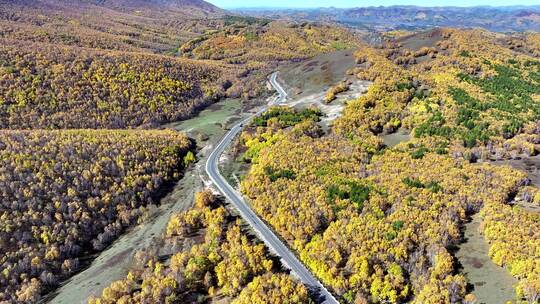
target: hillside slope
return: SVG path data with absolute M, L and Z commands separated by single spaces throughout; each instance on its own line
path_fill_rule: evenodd
M 216 18 L 223 17 L 224 11 L 203 1 L 182 1 L 164 0 L 142 1 L 138 0 L 84 1 L 44 0 L 34 1 L 10 1 L 0 0 L 0 37 L 7 37 L 17 39 L 96 48 L 164 53 L 169 52 L 182 42 L 191 39 L 221 24 L 214 22 Z
M 476 213 L 481 220 L 480 230 L 490 250 L 482 257 L 507 270 L 516 280 L 515 303 L 535 303 L 540 292 L 538 251 L 540 240 L 539 187 L 529 185 L 526 172 L 491 165 L 489 160 L 526 158 L 540 154 L 540 98 L 540 64 L 536 34 L 505 35 L 481 30 L 444 29 L 415 33 L 386 33 L 381 46 L 364 45 L 356 52 L 357 66 L 348 73 L 373 83 L 366 94 L 348 102 L 342 116 L 336 120 L 330 132 L 322 136 L 316 119 L 301 120 L 294 111 L 277 108 L 264 113 L 241 137 L 243 158 L 253 165 L 240 187 L 254 208 L 298 254 L 304 263 L 345 303 L 489 303 L 482 299 L 476 299 L 467 279 L 455 259 L 455 247 L 466 241 L 462 226 Z M 391 148 L 383 146 L 382 136 L 400 130 L 411 131 L 411 138 Z
M 148 127 L 157 126 L 165 122 L 180 120 L 188 118 L 201 107 L 224 95 L 227 84 L 234 81 L 236 68 L 217 64 L 144 53 L 114 52 L 73 47 L 64 47 L 46 44 L 0 39 L 5 45 L 0 51 L 0 128 L 20 129 L 45 128 L 63 129 L 84 128 L 122 128 L 144 126 Z M 226 70 L 230 78 L 224 79 Z

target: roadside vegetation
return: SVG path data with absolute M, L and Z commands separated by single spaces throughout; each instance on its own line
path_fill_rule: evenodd
M 254 303 L 282 303 L 283 299 L 292 304 L 302 304 L 311 302 L 306 288 L 287 274 L 281 272 L 273 260 L 269 257 L 264 245 L 253 242 L 243 233 L 240 220 L 230 215 L 209 189 L 196 194 L 193 208 L 183 213 L 173 215 L 159 244 L 154 248 L 139 252 L 136 256 L 135 266 L 124 279 L 116 282 L 105 288 L 101 297 L 89 299 L 89 304 L 128 303 L 174 303 L 178 301 L 198 303 L 208 302 L 216 298 L 224 298 L 227 303 L 243 304 Z
M 279 138 L 260 150 L 249 173 L 242 183 L 242 189 L 255 209 L 299 254 L 302 260 L 319 278 L 347 303 L 366 301 L 372 303 L 413 301 L 417 303 L 452 303 L 464 298 L 467 294 L 465 277 L 455 274 L 454 261 L 448 248 L 456 245 L 461 241 L 460 226 L 466 219 L 467 213 L 482 208 L 482 203 L 496 206 L 505 205 L 506 195 L 518 187 L 524 176 L 508 169 L 500 172 L 488 166 L 479 167 L 435 153 L 428 153 L 423 157 L 414 157 L 407 151 L 389 151 L 380 155 L 372 155 L 363 148 L 353 145 L 348 139 L 333 135 L 316 138 L 303 134 L 300 125 L 278 132 Z

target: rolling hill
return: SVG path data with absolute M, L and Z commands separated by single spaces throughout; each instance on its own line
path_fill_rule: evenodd
M 138 0 L 84 1 L 43 0 L 39 1 L 0 1 L 0 42 L 3 46 L 0 52 L 0 76 L 2 83 L 0 90 L 0 112 L 2 117 L 0 127 L 13 129 L 22 128 L 122 128 L 143 126 L 152 127 L 162 123 L 187 118 L 203 106 L 216 100 L 226 94 L 226 90 L 239 80 L 240 68 L 215 62 L 185 59 L 174 56 L 179 45 L 193 39 L 208 30 L 222 26 L 223 22 L 218 20 L 223 15 L 224 11 L 204 1 L 178 1 L 168 0 L 142 1 Z
M 161 0 L 144 1 L 138 0 L 113 0 L 109 1 L 93 0 L 66 1 L 62 0 L 16 1 L 2 1 L 0 3 L 0 37 L 4 37 L 41 42 L 47 42 L 96 48 L 164 53 L 170 52 L 180 43 L 196 37 L 209 29 L 214 29 L 221 24 L 214 19 L 224 17 L 224 11 L 206 2 L 193 0 L 185 1 Z
M 169 122 L 186 119 L 203 107 L 223 97 L 243 97 L 248 99 L 264 93 L 264 78 L 279 63 L 304 59 L 317 54 L 353 46 L 356 39 L 347 29 L 317 24 L 298 25 L 262 19 L 231 16 L 224 11 L 206 2 L 197 0 L 119 0 L 101 1 L 93 0 L 75 1 L 53 0 L 27 1 L 0 1 L 0 43 L 5 46 L 0 50 L 0 77 L 2 84 L 0 91 L 0 128 L 18 129 L 23 128 L 112 128 L 153 127 Z

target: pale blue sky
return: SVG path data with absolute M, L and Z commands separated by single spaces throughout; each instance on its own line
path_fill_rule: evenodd
M 379 1 L 359 0 L 326 0 L 322 1 L 298 0 L 295 1 L 285 0 L 213 0 L 206 0 L 223 8 L 254 7 L 294 7 L 298 8 L 303 7 L 327 7 L 331 6 L 338 7 L 361 7 L 372 6 L 407 5 L 430 6 L 472 6 L 485 5 L 498 6 L 521 5 L 540 5 L 540 0 L 415 0 L 383 0 Z

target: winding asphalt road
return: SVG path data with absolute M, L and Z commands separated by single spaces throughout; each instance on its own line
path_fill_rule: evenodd
M 239 212 L 242 217 L 252 228 L 270 249 L 275 254 L 281 258 L 282 263 L 294 273 L 307 287 L 320 295 L 319 303 L 331 304 L 335 304 L 339 303 L 328 291 L 314 275 L 305 267 L 293 253 L 261 219 L 256 214 L 245 201 L 240 193 L 237 192 L 225 179 L 219 171 L 219 161 L 220 157 L 224 151 L 232 142 L 236 135 L 240 133 L 246 123 L 248 123 L 256 116 L 267 110 L 269 106 L 284 103 L 287 98 L 287 94 L 277 81 L 277 73 L 273 73 L 269 78 L 270 83 L 279 94 L 279 96 L 255 114 L 236 124 L 224 137 L 214 149 L 208 158 L 205 169 L 210 178 L 217 187 L 233 205 Z

